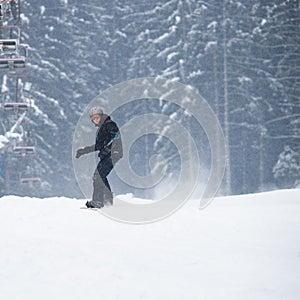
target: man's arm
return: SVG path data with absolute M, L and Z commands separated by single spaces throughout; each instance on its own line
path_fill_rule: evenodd
M 83 147 L 85 148 L 81 148 L 76 151 L 76 158 L 78 158 L 83 155 L 96 151 L 95 147 L 95 143 L 94 145 Z
M 110 133 L 111 141 L 110 139 L 111 147 L 111 156 L 114 163 L 114 164 L 118 161 L 123 157 L 123 151 L 122 146 L 121 135 L 118 127 L 115 122 L 113 125 L 110 129 Z

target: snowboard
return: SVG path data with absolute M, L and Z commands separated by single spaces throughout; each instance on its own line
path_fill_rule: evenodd
M 101 208 L 92 208 L 84 207 L 80 207 L 80 209 L 86 210 L 99 211 L 100 211 Z

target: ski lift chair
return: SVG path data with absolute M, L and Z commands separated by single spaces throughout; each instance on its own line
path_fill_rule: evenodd
M 31 188 L 37 188 L 41 186 L 41 178 L 37 177 L 22 177 L 20 180 L 21 184 L 25 185 Z
M 13 68 L 24 68 L 25 66 L 25 57 L 18 57 L 16 58 L 12 58 L 11 63 Z
M 29 108 L 29 104 L 25 102 L 5 102 L 3 105 L 3 109 L 6 111 L 23 112 L 28 110 Z
M 8 59 L 4 59 L 0 58 L 0 69 L 8 69 L 9 67 L 9 63 Z
M 25 68 L 25 61 L 26 61 L 25 57 L 11 57 L 9 58 L 0 58 L 0 69 L 12 69 L 21 68 Z
M 35 153 L 35 147 L 33 146 L 15 146 L 13 149 L 13 154 L 17 156 L 27 157 L 29 156 L 33 156 Z
M 0 30 L 2 34 L 1 40 L 0 41 L 6 42 L 8 45 L 8 46 L 12 47 L 11 43 L 12 44 L 15 40 L 16 49 L 15 50 L 21 57 L 21 53 L 19 51 L 20 49 L 24 51 L 24 56 L 27 57 L 28 47 L 28 45 L 26 44 L 22 44 L 20 43 L 21 35 L 21 31 L 20 26 L 16 25 L 12 26 L 3 25 L 5 26 L 0 26 Z
M 0 39 L 0 52 L 3 53 L 15 53 L 17 51 L 18 47 L 18 40 L 16 39 Z

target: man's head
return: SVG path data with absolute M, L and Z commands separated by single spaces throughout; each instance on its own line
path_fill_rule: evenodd
M 101 120 L 101 116 L 103 115 L 103 110 L 99 107 L 92 107 L 89 112 L 89 116 L 90 116 L 92 122 L 97 125 L 99 124 Z

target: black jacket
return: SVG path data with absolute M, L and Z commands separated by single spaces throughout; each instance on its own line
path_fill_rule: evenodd
M 97 125 L 98 129 L 96 135 L 96 140 L 94 145 L 88 146 L 84 148 L 87 153 L 95 151 L 99 151 L 98 155 L 102 160 L 111 157 L 114 163 L 118 161 L 123 155 L 123 153 L 121 137 L 118 126 L 115 122 L 111 120 L 110 116 L 103 114 L 101 117 L 101 122 Z

